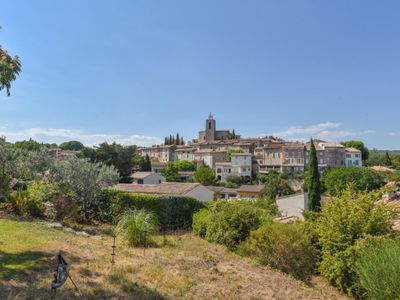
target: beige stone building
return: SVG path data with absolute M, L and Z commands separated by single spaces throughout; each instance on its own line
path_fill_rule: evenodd
M 142 157 L 147 155 L 153 160 L 157 160 L 160 162 L 169 162 L 174 161 L 175 152 L 176 146 L 174 145 L 158 145 L 156 146 L 139 148 L 138 151 Z
M 193 153 L 194 157 L 194 162 L 197 163 L 201 163 L 215 170 L 215 166 L 217 162 L 222 162 L 226 161 L 227 150 L 202 149 L 198 149 L 200 150 L 197 150 Z

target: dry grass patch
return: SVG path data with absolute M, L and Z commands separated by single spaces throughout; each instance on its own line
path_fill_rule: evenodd
M 155 237 L 158 247 L 145 249 L 128 247 L 124 242 L 117 240 L 115 271 L 111 271 L 111 255 L 112 237 L 104 236 L 99 239 L 84 237 L 59 230 L 49 229 L 45 224 L 37 222 L 22 222 L 0 219 L 0 277 L 0 299 L 49 299 L 52 274 L 55 264 L 54 254 L 60 248 L 70 266 L 71 275 L 80 289 L 80 296 L 69 281 L 57 291 L 58 299 L 336 299 L 344 297 L 335 291 L 324 287 L 308 287 L 285 275 L 265 267 L 258 267 L 248 261 L 231 253 L 223 246 L 211 244 L 190 234 L 178 236 L 167 236 L 167 244 L 163 246 L 163 237 Z

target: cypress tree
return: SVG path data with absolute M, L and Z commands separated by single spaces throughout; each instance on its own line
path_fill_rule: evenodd
M 313 141 L 311 138 L 310 142 L 309 161 L 307 178 L 308 182 L 307 181 L 308 203 L 308 209 L 311 211 L 321 211 L 321 188 L 320 175 L 318 167 L 318 163 L 317 152 Z
M 235 139 L 236 138 L 235 131 L 233 128 L 232 133 L 232 138 Z
M 392 162 L 389 154 L 386 150 L 385 159 L 385 165 L 387 166 L 391 166 L 392 164 Z
M 148 155 L 146 154 L 142 168 L 141 172 L 142 171 L 149 172 L 151 171 L 151 161 Z
M 181 139 L 180 144 L 183 145 L 185 144 L 183 137 L 181 137 Z
M 179 133 L 177 133 L 176 138 L 176 145 L 179 145 L 180 144 L 180 140 Z

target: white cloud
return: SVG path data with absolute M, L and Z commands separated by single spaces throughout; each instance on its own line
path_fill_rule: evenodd
M 280 137 L 285 139 L 302 141 L 307 140 L 311 137 L 327 140 L 338 140 L 354 136 L 373 134 L 377 131 L 369 129 L 362 131 L 357 131 L 349 129 L 344 129 L 341 123 L 331 122 L 325 122 L 317 124 L 308 126 L 292 126 L 285 130 L 278 132 L 272 134 L 275 136 Z
M 163 141 L 159 137 L 134 134 L 126 136 L 115 134 L 92 134 L 79 130 L 56 128 L 30 128 L 25 130 L 15 131 L 5 130 L 6 128 L 0 127 L 0 136 L 5 136 L 9 141 L 14 142 L 20 140 L 26 140 L 31 138 L 40 142 L 53 143 L 51 142 L 59 143 L 70 140 L 77 140 L 88 146 L 91 146 L 99 144 L 103 142 L 115 142 L 126 145 L 133 145 L 147 146 L 155 144 L 159 144 Z
M 390 132 L 389 135 L 395 137 L 393 136 L 397 136 L 400 135 L 400 132 Z
M 313 135 L 322 131 L 326 131 L 327 129 L 331 129 L 340 127 L 341 125 L 340 123 L 327 122 L 314 125 L 303 127 L 305 126 L 292 126 L 287 129 L 287 130 L 275 133 L 273 134 L 280 137 L 289 137 L 298 135 L 305 134 Z

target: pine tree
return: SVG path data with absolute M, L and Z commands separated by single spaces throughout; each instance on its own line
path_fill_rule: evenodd
M 318 167 L 318 163 L 317 152 L 313 141 L 311 138 L 310 142 L 309 161 L 307 178 L 308 182 L 307 181 L 308 204 L 308 209 L 311 211 L 321 211 L 321 188 L 320 175 Z

